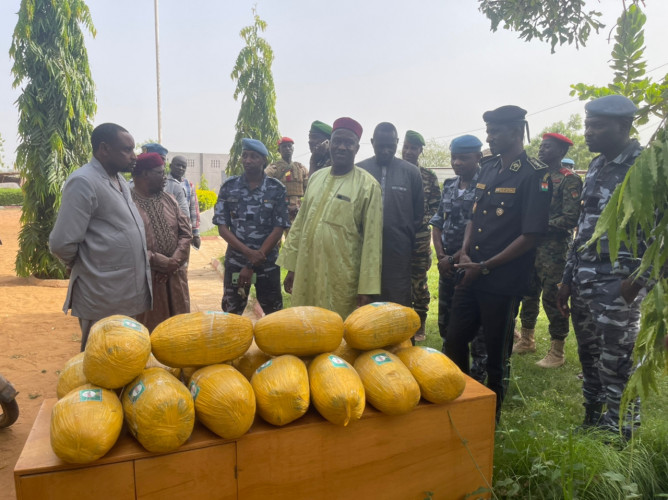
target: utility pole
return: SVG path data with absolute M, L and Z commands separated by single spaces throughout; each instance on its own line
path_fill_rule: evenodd
M 161 112 L 161 103 L 160 80 L 159 46 L 159 23 L 158 4 L 158 0 L 154 0 L 155 37 L 156 69 L 157 100 L 158 135 L 158 142 L 162 145 L 162 135 Z

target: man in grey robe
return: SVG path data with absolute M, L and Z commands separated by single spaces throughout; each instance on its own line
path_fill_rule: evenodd
M 71 270 L 69 288 L 63 311 L 72 310 L 72 315 L 78 317 L 82 331 L 81 350 L 84 350 L 91 326 L 98 320 L 114 314 L 134 316 L 152 308 L 151 280 L 144 225 L 133 201 L 126 181 L 119 173 L 132 171 L 136 161 L 134 138 L 123 128 L 113 123 L 106 123 L 94 128 L 91 137 L 93 156 L 90 162 L 72 173 L 64 185 L 61 207 L 49 240 L 50 250 Z
M 424 210 L 422 177 L 419 170 L 415 165 L 395 157 L 398 143 L 398 134 L 395 126 L 390 123 L 384 122 L 377 125 L 371 141 L 376 155 L 361 162 L 357 165 L 372 174 L 380 184 L 383 198 L 383 228 L 381 294 L 379 299 L 411 307 L 411 257 L 417 228 L 421 225 Z

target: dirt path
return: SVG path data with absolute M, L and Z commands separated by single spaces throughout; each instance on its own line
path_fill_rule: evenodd
M 79 352 L 80 333 L 77 319 L 63 314 L 61 309 L 66 296 L 66 282 L 48 283 L 62 286 L 37 286 L 26 278 L 17 278 L 14 274 L 14 261 L 18 247 L 17 238 L 20 227 L 20 208 L 0 208 L 0 315 L 0 371 L 14 386 L 19 392 L 17 399 L 20 409 L 20 419 L 10 428 L 0 430 L 0 499 L 14 499 L 15 495 L 13 470 L 43 399 L 56 397 L 56 384 L 59 370 L 69 358 Z M 220 310 L 220 302 L 222 295 L 222 279 L 210 263 L 225 252 L 225 242 L 219 238 L 205 238 L 200 250 L 191 252 L 189 276 L 192 310 Z

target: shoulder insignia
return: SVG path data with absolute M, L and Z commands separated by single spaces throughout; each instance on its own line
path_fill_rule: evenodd
M 477 189 L 484 189 L 486 188 L 486 184 L 481 183 L 477 183 L 476 186 Z
M 489 156 L 484 156 L 480 161 L 481 164 L 489 163 L 494 161 L 498 160 L 499 157 L 496 155 L 487 155 Z
M 570 169 L 565 167 L 561 167 L 558 172 L 565 176 L 569 176 L 574 175 L 576 174 L 571 170 Z
M 521 167 L 521 162 L 520 160 L 516 160 L 510 165 L 509 170 L 515 172 L 519 171 Z
M 573 199 L 579 199 L 580 197 L 580 193 L 576 190 L 571 190 L 571 195 Z
M 529 162 L 535 170 L 540 170 L 548 168 L 548 166 L 544 163 L 538 159 L 533 157 L 527 157 L 527 158 Z

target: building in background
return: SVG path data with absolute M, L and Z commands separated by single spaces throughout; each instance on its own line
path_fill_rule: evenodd
M 170 151 L 168 155 L 168 163 L 174 156 L 182 156 L 186 158 L 187 162 L 187 168 L 185 176 L 190 182 L 199 187 L 203 175 L 206 179 L 210 190 L 218 193 L 221 185 L 227 177 L 225 172 L 229 158 L 229 154 L 218 154 L 194 153 Z

